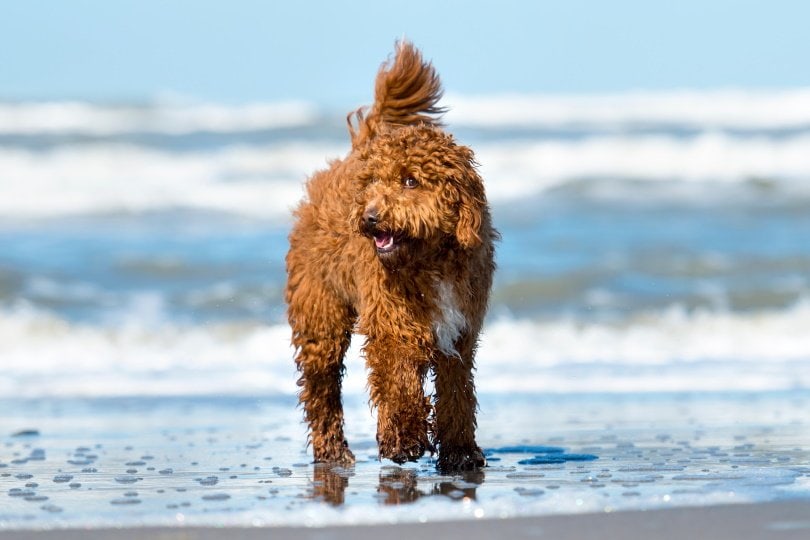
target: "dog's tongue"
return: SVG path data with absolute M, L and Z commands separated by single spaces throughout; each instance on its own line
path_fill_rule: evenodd
M 377 250 L 384 250 L 389 249 L 393 246 L 394 240 L 392 233 L 383 232 L 379 232 L 374 235 L 375 242 Z

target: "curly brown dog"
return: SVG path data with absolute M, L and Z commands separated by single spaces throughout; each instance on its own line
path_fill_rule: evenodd
M 437 469 L 446 472 L 476 469 L 486 464 L 475 438 L 477 404 L 473 382 L 474 354 L 487 307 L 494 268 L 494 242 L 497 238 L 471 149 L 455 143 L 453 137 L 442 130 L 436 117 L 444 111 L 437 104 L 443 92 L 436 72 L 410 43 L 399 44 L 393 63 L 383 65 L 377 75 L 374 106 L 348 115 L 352 146 L 349 156 L 312 175 L 307 184 L 307 196 L 298 208 L 286 260 L 288 276 L 286 296 L 301 390 L 299 396 L 309 426 L 315 461 L 349 463 L 355 461 L 344 437 L 341 389 L 344 356 L 354 331 L 364 335 L 371 401 L 378 411 L 377 441 L 380 455 L 399 463 L 420 458 L 426 450 L 438 452 Z M 425 396 L 424 381 L 429 368 L 434 375 L 434 399 Z

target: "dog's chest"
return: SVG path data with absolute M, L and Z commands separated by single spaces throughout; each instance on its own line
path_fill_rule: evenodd
M 451 283 L 443 280 L 436 283 L 436 309 L 432 323 L 437 348 L 443 353 L 449 356 L 460 356 L 454 345 L 456 341 L 467 327 L 467 321 L 459 305 L 457 296 Z

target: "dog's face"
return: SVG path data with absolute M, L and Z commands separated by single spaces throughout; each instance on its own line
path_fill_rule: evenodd
M 353 216 L 357 231 L 370 238 L 381 260 L 386 264 L 399 265 L 416 256 L 439 250 L 449 242 L 454 242 L 462 248 L 469 249 L 481 244 L 480 233 L 486 204 L 483 184 L 476 170 L 472 150 L 455 143 L 452 137 L 436 127 L 422 125 L 393 128 L 376 136 L 359 154 L 364 166 L 358 178 L 357 194 Z

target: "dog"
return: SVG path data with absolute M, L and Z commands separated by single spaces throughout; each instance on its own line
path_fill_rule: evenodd
M 374 105 L 350 113 L 347 119 L 352 148 L 346 158 L 330 162 L 328 168 L 315 173 L 306 183 L 306 196 L 294 212 L 295 222 L 290 233 L 285 296 L 299 378 L 297 383 L 315 461 L 352 465 L 354 457 L 345 438 L 341 391 L 343 358 L 354 332 L 363 335 L 371 404 L 378 411 L 377 438 L 379 456 L 401 464 L 438 451 L 437 468 L 442 473 L 481 469 L 487 462 L 475 439 L 477 402 L 473 376 L 475 351 L 487 308 L 495 265 L 494 244 L 498 240 L 473 152 L 443 130 L 439 118 L 446 110 L 438 105 L 443 91 L 435 69 L 410 42 L 399 42 L 393 60 L 382 65 L 376 79 Z M 435 391 L 432 399 L 425 395 L 424 382 L 431 370 Z

